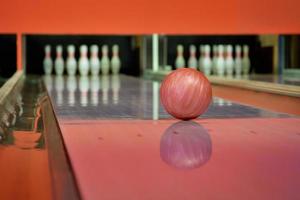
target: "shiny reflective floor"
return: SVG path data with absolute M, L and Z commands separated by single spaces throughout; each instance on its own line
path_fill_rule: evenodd
M 48 152 L 45 144 L 42 113 L 41 110 L 40 101 L 45 95 L 45 91 L 43 87 L 43 83 L 41 79 L 37 77 L 31 77 L 24 80 L 20 80 L 20 83 L 0 108 L 0 175 L 1 179 L 0 190 L 0 199 L 51 199 L 51 187 L 49 166 L 48 159 Z
M 134 200 L 147 199 L 197 200 L 202 199 L 254 199 L 265 200 L 300 199 L 299 191 L 300 179 L 300 134 L 299 129 L 300 119 L 281 118 L 273 119 L 259 118 L 243 119 L 206 119 L 191 121 L 161 120 L 157 121 L 147 120 L 132 120 L 86 121 L 65 123 L 61 124 L 61 129 L 80 190 L 83 199 L 130 199 Z
M 251 74 L 249 75 L 238 75 L 226 76 L 224 77 L 239 79 L 245 80 L 262 81 L 260 82 L 274 83 L 288 85 L 300 86 L 300 78 L 296 76 L 279 75 L 269 74 Z
M 160 83 L 158 82 L 139 79 L 124 75 L 116 76 L 77 77 L 49 76 L 44 77 L 47 88 L 58 118 L 58 120 L 67 119 L 125 119 L 166 119 L 171 117 L 163 108 L 159 99 L 159 91 Z M 224 118 L 247 117 L 289 117 L 285 114 L 272 112 L 243 105 L 215 97 L 211 105 L 206 113 L 200 118 Z
M 191 121 L 179 121 L 174 119 L 165 112 L 159 102 L 159 82 L 155 82 L 121 75 L 122 76 L 88 77 L 43 77 L 55 112 L 81 197 L 87 199 L 195 199 L 300 199 L 299 187 L 300 183 L 300 131 L 300 118 L 291 115 L 267 111 L 253 107 L 231 102 L 215 97 L 207 112 L 201 118 Z

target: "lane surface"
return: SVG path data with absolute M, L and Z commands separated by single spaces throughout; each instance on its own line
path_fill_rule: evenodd
M 59 124 L 69 157 L 74 171 L 81 196 L 85 199 L 212 199 L 300 199 L 300 194 L 297 189 L 300 184 L 300 131 L 300 119 L 291 115 L 273 112 L 234 103 L 216 97 L 206 114 L 194 121 L 184 122 L 173 119 L 164 111 L 159 102 L 159 83 L 125 76 L 93 77 L 45 77 L 45 81 Z

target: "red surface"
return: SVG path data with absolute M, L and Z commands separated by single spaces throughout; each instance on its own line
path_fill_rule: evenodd
M 36 141 L 41 135 L 40 133 L 24 131 L 15 131 L 11 133 L 14 139 L 14 145 L 0 145 L 0 175 L 1 179 L 0 188 L 0 200 L 22 200 L 26 199 L 37 200 L 51 200 L 52 198 L 51 183 L 47 149 L 38 149 L 32 148 L 37 145 Z
M 296 0 L 246 0 L 242 1 L 236 0 L 229 0 L 225 1 L 221 0 L 210 1 L 198 0 L 188 0 L 184 1 L 178 0 L 169 1 L 153 0 L 129 0 L 125 1 L 119 0 L 102 1 L 94 0 L 45 0 L 41 1 L 29 0 L 25 1 L 21 0 L 6 0 L 1 2 L 0 9 L 1 16 L 0 21 L 0 32 L 5 33 L 9 33 L 14 32 L 18 33 L 73 34 L 128 34 L 151 33 L 155 32 L 159 33 L 180 34 L 240 34 L 267 33 L 300 33 L 300 13 L 297 11 L 300 6 L 300 1 Z
M 239 102 L 239 103 L 251 105 L 256 107 L 274 111 L 296 115 L 300 115 L 300 98 L 282 95 L 270 94 L 272 93 L 259 92 L 252 90 L 243 89 L 239 88 L 223 86 L 219 85 L 213 85 L 213 96 L 215 96 L 235 102 Z
M 17 70 L 22 70 L 23 66 L 22 68 L 23 65 L 22 64 L 22 46 L 23 48 L 22 40 L 22 36 L 19 32 L 19 34 L 17 34 Z
M 66 121 L 60 125 L 64 139 L 81 193 L 84 199 L 180 199 L 273 199 L 300 199 L 299 187 L 300 183 L 300 134 L 299 129 L 300 119 L 286 118 L 282 119 L 217 119 L 197 120 L 197 122 L 208 131 L 212 145 L 212 152 L 208 161 L 197 168 L 181 170 L 175 167 L 162 159 L 160 152 L 162 147 L 161 141 L 167 128 L 177 121 L 171 120 L 153 121 L 149 120 L 99 121 Z
M 161 85 L 160 90 L 160 99 L 163 105 L 167 112 L 176 118 L 181 119 L 193 119 L 198 117 L 206 111 L 208 107 L 211 102 L 212 96 L 212 89 L 210 83 L 204 75 L 200 72 L 194 69 L 188 68 L 182 68 L 174 71 L 165 77 Z

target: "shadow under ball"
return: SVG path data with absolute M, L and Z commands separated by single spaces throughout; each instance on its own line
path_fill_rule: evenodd
M 160 88 L 160 99 L 164 107 L 168 113 L 174 117 L 179 119 L 186 120 L 193 119 L 198 117 L 206 111 L 212 99 L 212 89 L 210 83 L 204 75 L 200 72 L 194 69 L 188 68 L 180 68 L 167 75 L 163 81 Z

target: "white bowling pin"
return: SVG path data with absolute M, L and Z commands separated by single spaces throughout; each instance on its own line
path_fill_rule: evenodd
M 227 45 L 226 48 L 225 66 L 226 74 L 229 76 L 233 75 L 234 65 L 234 61 L 232 55 L 232 50 L 233 52 L 232 45 Z
M 100 61 L 98 57 L 98 53 L 99 49 L 97 45 L 92 45 L 90 48 L 90 54 L 91 52 L 90 60 L 90 64 L 91 74 L 94 75 L 98 75 L 100 70 Z
M 113 45 L 112 50 L 112 55 L 113 53 L 111 61 L 112 74 L 119 74 L 120 69 L 121 65 L 121 62 L 119 56 L 119 46 L 117 45 Z
M 243 74 L 249 74 L 250 66 L 249 51 L 249 46 L 247 45 L 243 45 L 243 53 L 242 64 L 242 68 Z
M 50 45 L 46 45 L 45 48 L 45 57 L 43 62 L 44 72 L 46 75 L 50 75 L 52 73 L 53 67 L 53 63 L 51 57 L 51 47 Z
M 221 98 L 218 98 L 218 106 L 222 107 L 225 106 L 225 100 Z
M 51 85 L 53 84 L 52 77 L 51 75 L 45 75 L 44 79 L 47 90 L 49 93 L 50 94 L 51 94 L 53 86 Z
M 89 84 L 89 77 L 87 76 L 80 76 L 79 81 L 80 98 L 80 102 L 81 106 L 86 107 L 88 104 L 88 93 L 90 85 Z
M 202 67 L 204 55 L 204 45 L 200 45 L 199 48 L 199 55 L 198 66 L 200 71 L 203 71 L 203 67 L 202 69 L 203 65 Z
M 56 75 L 55 78 L 55 83 L 56 97 L 56 101 L 58 106 L 61 106 L 63 103 L 63 97 L 64 83 L 64 79 L 62 75 Z
M 74 106 L 76 102 L 75 94 L 77 87 L 77 83 L 76 76 L 69 75 L 67 78 L 67 82 L 68 98 L 68 102 L 69 106 Z
M 120 79 L 119 75 L 113 75 L 111 78 L 111 84 L 113 96 L 112 95 L 113 101 L 114 104 L 118 104 L 119 100 L 120 83 Z
M 235 53 L 234 68 L 235 74 L 238 78 L 242 73 L 242 64 L 241 51 L 241 47 L 240 45 L 236 45 L 235 48 Z
M 67 49 L 68 53 L 68 57 L 66 63 L 66 67 L 68 75 L 70 75 L 74 76 L 76 74 L 77 68 L 77 62 L 75 58 L 75 46 L 73 45 L 68 45 Z
M 101 77 L 101 82 L 102 96 L 102 100 L 103 104 L 108 104 L 108 99 L 109 83 L 109 77 L 108 75 L 104 75 L 102 76 Z
M 216 67 L 217 75 L 222 76 L 224 75 L 225 70 L 224 61 L 225 63 L 223 55 L 224 53 L 224 46 L 222 45 L 218 45 L 218 56 L 216 62 Z
M 190 50 L 189 48 L 190 52 L 190 56 L 188 62 L 188 67 L 191 68 L 197 69 L 197 65 L 198 63 L 196 57 L 196 49 L 195 45 L 190 45 Z
M 93 106 L 97 106 L 98 104 L 98 94 L 100 87 L 100 80 L 98 75 L 92 75 L 91 78 L 90 82 L 91 90 L 91 103 Z
M 183 55 L 184 51 L 184 49 L 182 45 L 177 45 L 177 56 L 175 61 L 175 65 L 176 69 L 180 68 L 185 67 L 185 60 Z
M 55 65 L 55 69 L 56 75 L 62 75 L 64 72 L 64 61 L 62 56 L 62 52 L 63 50 L 61 45 L 57 45 L 59 46 L 56 46 L 56 54 Z
M 105 75 L 109 74 L 110 68 L 110 61 L 108 55 L 108 47 L 107 45 L 103 45 L 102 47 L 102 51 L 101 66 L 101 71 L 103 75 Z
M 203 48 L 204 55 L 203 56 L 202 63 L 202 67 L 203 73 L 207 76 L 211 74 L 212 64 L 212 62 L 210 56 L 210 47 L 209 45 L 205 45 Z
M 88 48 L 86 45 L 81 45 L 80 48 L 80 52 L 79 67 L 79 71 L 81 76 L 87 76 L 89 73 L 89 61 L 87 56 Z
M 212 64 L 212 68 L 213 74 L 217 74 L 216 66 L 218 55 L 218 46 L 217 45 L 213 45 L 213 55 Z

